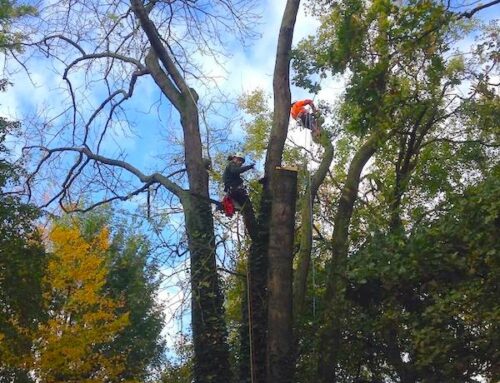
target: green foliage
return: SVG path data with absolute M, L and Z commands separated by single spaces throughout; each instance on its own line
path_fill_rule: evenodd
M 6 47 L 20 50 L 20 44 L 26 37 L 20 32 L 12 32 L 11 29 L 13 23 L 18 19 L 28 15 L 36 15 L 36 8 L 30 5 L 17 5 L 15 0 L 0 0 L 0 25 L 1 29 L 0 34 L 0 50 L 4 50 Z
M 478 92 L 478 97 L 472 100 L 468 100 L 464 105 L 462 113 L 467 126 L 478 127 L 481 131 L 480 138 L 485 141 L 492 140 L 498 142 L 500 138 L 500 135 L 498 127 L 498 122 L 500 118 L 500 97 L 492 85 L 487 84 L 488 78 L 484 77 L 476 84 L 476 89 Z
M 498 197 L 498 188 L 491 182 L 498 174 L 498 93 L 492 84 L 498 53 L 498 28 L 490 24 L 471 52 L 461 52 L 461 40 L 477 25 L 474 21 L 458 20 L 445 3 L 429 1 L 391 2 L 383 0 L 370 2 L 313 0 L 310 8 L 322 23 L 316 34 L 300 42 L 292 57 L 296 84 L 316 93 L 319 78 L 343 76 L 346 86 L 338 109 L 342 130 L 336 142 L 336 156 L 331 183 L 321 189 L 322 215 L 314 218 L 324 238 L 331 235 L 330 222 L 347 212 L 344 201 L 338 199 L 338 189 L 345 185 L 348 167 L 356 160 L 368 138 L 381 137 L 370 160 L 362 171 L 360 183 L 352 186 L 359 188 L 345 237 L 330 242 L 319 237 L 315 242 L 318 258 L 315 288 L 309 287 L 309 295 L 321 296 L 329 280 L 335 286 L 331 301 L 319 301 L 316 320 L 307 315 L 299 319 L 299 381 L 329 381 L 324 365 L 315 371 L 317 361 L 336 361 L 336 381 L 432 381 L 469 382 L 476 373 L 496 380 L 494 361 L 499 338 L 495 336 L 498 308 L 485 305 L 498 292 L 493 282 L 498 278 L 498 266 L 495 262 L 494 224 L 480 221 L 480 217 L 498 217 L 498 205 L 492 204 Z M 334 349 L 327 358 L 319 358 L 318 352 L 325 343 Z M 350 245 L 344 256 L 337 245 L 344 240 Z M 315 344 L 309 340 L 317 332 L 325 336 Z M 484 236 L 482 246 L 471 239 Z M 324 261 L 334 267 L 325 270 Z M 337 336 L 331 344 L 326 337 Z M 326 321 L 320 319 L 324 309 Z
M 109 271 L 104 289 L 108 295 L 122 301 L 123 305 L 117 312 L 128 313 L 129 324 L 112 340 L 111 344 L 106 345 L 107 354 L 116 356 L 125 355 L 125 366 L 120 375 L 120 379 L 143 381 L 152 371 L 159 370 L 162 365 L 166 346 L 161 334 L 164 323 L 163 307 L 158 301 L 158 294 L 161 282 L 156 265 L 151 260 L 151 247 L 149 241 L 140 232 L 141 221 L 126 219 L 117 219 L 118 215 L 111 205 L 81 215 L 78 223 L 81 233 L 87 240 L 91 240 L 98 233 L 105 228 L 111 228 L 111 243 L 106 253 L 106 257 L 109 264 Z M 74 222 L 73 214 L 60 220 L 61 224 L 67 226 Z
M 449 50 L 449 46 L 459 38 L 459 31 L 465 26 L 452 23 L 448 12 L 443 6 L 430 1 L 410 3 L 402 8 L 389 1 L 381 0 L 366 4 L 360 1 L 339 1 L 332 7 L 320 2 L 321 25 L 316 36 L 301 41 L 295 51 L 292 64 L 296 72 L 294 80 L 297 85 L 315 91 L 313 76 L 325 77 L 328 72 L 334 75 L 346 75 L 347 81 L 341 113 L 344 129 L 360 136 L 374 129 L 387 129 L 403 120 L 407 113 L 415 113 L 419 103 L 425 104 L 426 99 L 435 102 L 444 80 L 458 86 L 465 66 L 460 58 L 452 58 L 448 64 L 442 55 Z
M 456 194 L 443 204 L 435 217 L 419 224 L 409 238 L 398 235 L 375 235 L 366 249 L 354 255 L 350 268 L 351 285 L 349 296 L 354 303 L 352 315 L 358 316 L 357 320 L 350 323 L 348 333 L 353 334 L 359 332 L 377 350 L 378 364 L 391 363 L 398 368 L 389 350 L 391 345 L 406 355 L 409 360 L 408 367 L 419 381 L 430 381 L 469 382 L 477 374 L 486 376 L 495 381 L 499 378 L 495 365 L 496 355 L 500 342 L 498 325 L 500 318 L 500 305 L 498 301 L 498 282 L 500 275 L 500 259 L 497 245 L 498 221 L 500 214 L 500 168 L 497 167 L 484 182 L 467 189 L 464 194 Z M 369 355 L 360 356 L 367 364 Z
M 30 334 L 37 326 L 43 318 L 41 281 L 45 267 L 45 251 L 35 224 L 40 213 L 34 206 L 24 203 L 20 197 L 11 193 L 17 182 L 17 175 L 23 171 L 18 165 L 9 162 L 9 152 L 5 144 L 6 136 L 12 133 L 18 124 L 1 118 L 0 123 L 0 381 L 7 381 L 26 382 L 31 381 L 25 363 L 31 351 L 32 341 Z
M 234 374 L 240 377 L 238 381 L 245 382 L 249 373 L 246 369 L 249 365 L 248 324 L 248 292 L 246 288 L 247 280 L 247 264 L 244 250 L 239 255 L 236 264 L 236 274 L 227 278 L 227 289 L 225 305 L 225 315 L 228 326 L 228 341 L 230 346 L 231 356 L 231 362 L 234 370 L 239 372 Z
M 242 111 L 251 116 L 250 121 L 244 122 L 243 125 L 247 133 L 247 138 L 243 148 L 245 153 L 252 154 L 255 160 L 262 159 L 266 149 L 272 124 L 272 115 L 268 104 L 270 97 L 264 93 L 262 89 L 257 89 L 247 94 L 244 95 L 239 98 L 239 106 L 242 110 Z
M 137 380 L 142 381 L 154 370 L 159 370 L 162 365 L 166 346 L 161 334 L 164 324 L 163 306 L 158 302 L 158 294 L 161 281 L 154 263 L 150 261 L 151 255 L 151 249 L 148 240 L 143 236 L 136 234 L 137 227 L 127 227 L 125 221 L 118 229 L 113 238 L 110 250 L 111 265 L 107 285 L 107 290 L 113 296 L 122 296 L 124 300 L 124 306 L 122 310 L 129 312 L 129 325 L 113 342 L 112 346 L 113 353 L 119 354 L 127 352 L 126 368 L 121 377 L 128 380 Z

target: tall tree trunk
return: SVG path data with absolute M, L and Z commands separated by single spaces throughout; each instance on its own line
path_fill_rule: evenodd
M 231 382 L 228 348 L 226 342 L 226 331 L 223 312 L 223 300 L 219 285 L 218 277 L 216 272 L 215 249 L 214 233 L 209 231 L 212 213 L 211 208 L 204 202 L 193 201 L 189 203 L 184 203 L 186 226 L 191 262 L 191 291 L 192 297 L 191 302 L 193 345 L 194 343 L 194 383 L 214 383 L 224 381 Z
M 131 6 L 152 47 L 144 59 L 154 81 L 180 114 L 184 137 L 185 159 L 190 193 L 182 193 L 181 200 L 184 210 L 191 264 L 192 316 L 192 326 L 194 349 L 194 383 L 218 383 L 231 381 L 228 346 L 226 341 L 227 333 L 223 312 L 223 301 L 219 284 L 216 264 L 214 227 L 208 188 L 208 176 L 203 159 L 197 104 L 198 97 L 194 89 L 189 87 L 173 59 L 160 38 L 157 28 L 151 20 L 142 0 L 131 0 Z
M 293 38 L 293 34 L 297 15 L 300 3 L 300 0 L 288 0 L 284 12 L 280 29 L 277 50 L 273 80 L 274 108 L 273 123 L 266 155 L 265 174 L 272 183 L 272 176 L 276 167 L 280 165 L 286 138 L 287 137 L 290 114 L 291 95 L 290 90 L 290 76 L 289 72 L 290 62 L 290 54 Z
M 249 323 L 248 300 L 248 282 L 246 279 L 243 283 L 243 290 L 241 309 L 242 319 L 239 328 L 239 337 L 240 343 L 239 342 L 238 372 L 238 383 L 252 383 L 251 379 L 252 373 L 251 368 L 250 357 L 251 353 L 250 348 Z
M 274 105 L 273 124 L 267 149 L 265 167 L 263 190 L 258 218 L 258 227 L 256 240 L 252 241 L 249 259 L 250 324 L 251 330 L 253 383 L 266 383 L 267 339 L 267 280 L 269 231 L 271 223 L 271 211 L 273 199 L 271 188 L 276 167 L 280 165 L 288 128 L 290 101 L 291 101 L 289 77 L 290 54 L 294 28 L 300 0 L 287 0 L 279 35 L 273 83 L 274 95 Z
M 223 299 L 219 284 L 215 252 L 216 247 L 215 243 L 213 219 L 211 206 L 208 197 L 208 174 L 203 163 L 201 153 L 201 139 L 199 135 L 197 107 L 189 101 L 186 105 L 186 113 L 182 114 L 182 125 L 184 129 L 185 153 L 190 190 L 189 199 L 183 199 L 183 203 L 191 262 L 191 282 L 192 298 L 191 302 L 193 342 L 194 346 L 194 383 L 214 383 L 231 381 L 231 371 L 229 363 L 229 354 L 223 307 Z
M 379 146 L 383 136 L 381 132 L 375 131 L 356 153 L 349 167 L 346 181 L 341 193 L 338 210 L 334 222 L 334 230 L 332 240 L 332 259 L 329 265 L 327 287 L 324 299 L 325 310 L 321 330 L 319 334 L 319 350 L 321 350 L 318 368 L 318 378 L 321 383 L 329 383 L 336 382 L 336 369 L 338 362 L 341 333 L 341 322 L 343 317 L 344 299 L 346 284 L 346 271 L 348 251 L 348 241 L 349 227 L 355 202 L 357 198 L 361 172 L 368 161 L 376 151 Z
M 269 255 L 268 284 L 268 309 L 267 382 L 280 383 L 292 383 L 294 368 L 294 356 L 292 301 L 292 270 L 296 197 L 297 189 L 297 172 L 288 170 L 280 169 L 275 175 L 273 194 L 272 217 L 270 231 L 268 257 Z
M 322 160 L 319 167 L 311 178 L 304 195 L 305 200 L 302 206 L 301 213 L 301 217 L 302 225 L 300 235 L 300 246 L 298 254 L 298 262 L 296 271 L 294 277 L 294 314 L 296 318 L 300 317 L 304 311 L 305 297 L 307 285 L 307 280 L 311 261 L 312 243 L 312 224 L 313 204 L 320 186 L 323 182 L 327 174 L 334 155 L 334 149 L 331 140 L 331 136 L 324 131 L 319 141 L 325 150 Z
M 267 279 L 267 256 L 266 252 L 268 236 L 267 227 L 267 222 L 260 217 L 261 219 L 258 225 L 258 230 L 256 239 L 252 241 L 250 248 L 248 263 L 248 296 L 249 302 L 248 309 L 250 344 L 251 353 L 250 357 L 252 380 L 253 383 L 265 383 L 266 375 L 266 344 L 267 322 L 267 291 L 266 287 Z

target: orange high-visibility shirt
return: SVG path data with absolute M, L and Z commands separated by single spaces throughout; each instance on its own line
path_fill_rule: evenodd
M 297 119 L 297 118 L 301 112 L 305 112 L 307 111 L 305 107 L 305 106 L 309 105 L 313 105 L 313 101 L 310 99 L 304 99 L 306 100 L 302 100 L 295 102 L 291 108 L 290 115 L 291 113 L 292 118 Z

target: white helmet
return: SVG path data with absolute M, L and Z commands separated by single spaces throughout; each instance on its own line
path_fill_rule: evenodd
M 236 158 L 240 158 L 244 163 L 245 161 L 245 157 L 243 153 L 241 152 L 237 152 L 231 157 Z

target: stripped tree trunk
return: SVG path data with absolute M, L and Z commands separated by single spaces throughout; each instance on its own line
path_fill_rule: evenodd
M 274 182 L 276 167 L 280 166 L 286 138 L 288 132 L 289 112 L 291 99 L 289 77 L 290 55 L 294 28 L 300 0 L 288 0 L 283 15 L 279 36 L 273 81 L 274 97 L 274 104 L 273 123 L 266 153 L 265 169 L 263 189 L 258 217 L 256 236 L 251 245 L 249 257 L 249 315 L 252 353 L 251 358 L 253 378 L 253 383 L 272 383 L 268 378 L 266 365 L 268 361 L 267 353 L 268 347 L 267 337 L 275 328 L 274 323 L 272 331 L 268 326 L 267 282 L 269 231 L 276 218 L 272 214 L 272 208 L 274 201 Z M 286 322 L 285 326 L 292 326 Z M 287 238 L 283 240 L 289 241 L 291 239 Z

